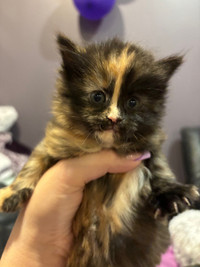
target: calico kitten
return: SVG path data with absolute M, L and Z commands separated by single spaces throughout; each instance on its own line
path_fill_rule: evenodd
M 135 170 L 122 174 L 108 174 L 104 177 L 86 185 L 82 203 L 73 222 L 75 241 L 66 267 L 153 267 L 160 262 L 160 255 L 167 247 L 169 241 L 167 227 L 168 216 L 183 210 L 199 196 L 195 187 L 176 183 L 174 177 L 161 151 L 161 146 L 165 138 L 161 126 L 161 121 L 163 116 L 168 83 L 170 78 L 182 62 L 182 56 L 174 56 L 156 61 L 152 54 L 133 44 L 114 39 L 103 43 L 89 45 L 85 47 L 79 47 L 62 35 L 58 35 L 57 39 L 62 57 L 62 65 L 57 86 L 57 91 L 53 103 L 53 116 L 46 129 L 45 137 L 33 152 L 29 160 L 12 185 L 0 191 L 0 210 L 6 212 L 13 211 L 21 207 L 30 196 L 42 174 L 60 159 L 76 157 L 106 149 L 112 149 L 123 156 L 136 152 L 151 151 L 151 158 L 145 161 Z

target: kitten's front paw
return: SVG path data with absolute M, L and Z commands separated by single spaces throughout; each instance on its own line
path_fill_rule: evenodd
M 0 190 L 0 211 L 3 212 L 13 212 L 17 210 L 29 199 L 32 194 L 33 190 L 29 188 L 24 188 L 20 190 L 16 191 L 12 190 L 13 189 L 9 186 Z
M 171 183 L 167 187 L 157 191 L 157 193 L 153 192 L 153 196 L 151 200 L 151 204 L 152 202 L 154 206 L 154 218 L 156 219 L 159 217 L 163 217 L 167 215 L 172 216 L 192 207 L 193 204 L 200 196 L 199 192 L 197 187 L 192 185 L 187 185 L 175 183 Z

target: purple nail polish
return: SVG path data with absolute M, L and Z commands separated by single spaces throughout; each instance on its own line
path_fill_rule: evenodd
M 151 157 L 151 153 L 147 151 L 148 152 L 146 152 L 138 158 L 134 159 L 134 161 L 141 161 L 147 159 Z

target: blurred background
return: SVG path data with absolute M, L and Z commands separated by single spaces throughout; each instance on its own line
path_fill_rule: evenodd
M 163 125 L 169 138 L 163 148 L 172 168 L 180 181 L 184 181 L 185 177 L 181 152 L 180 131 L 183 127 L 191 127 L 200 126 L 200 50 L 200 0 L 194 0 L 117 0 L 115 5 L 111 12 L 98 22 L 92 22 L 82 18 L 71 0 L 0 0 L 0 106 L 10 105 L 15 107 L 19 116 L 14 128 L 14 138 L 31 148 L 35 146 L 43 136 L 46 123 L 50 117 L 51 101 L 54 90 L 60 59 L 55 41 L 56 32 L 62 32 L 79 44 L 96 41 L 104 40 L 110 37 L 117 36 L 124 40 L 137 43 L 153 51 L 158 59 L 175 53 L 185 53 L 185 63 L 171 80 L 166 115 Z

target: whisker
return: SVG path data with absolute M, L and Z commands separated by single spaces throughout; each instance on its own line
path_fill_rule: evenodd
M 92 133 L 92 131 L 90 131 L 88 135 L 86 137 L 81 145 L 82 146 L 83 146 L 89 137 Z
M 100 146 L 102 144 L 96 135 L 94 135 L 95 137 L 95 139 Z

